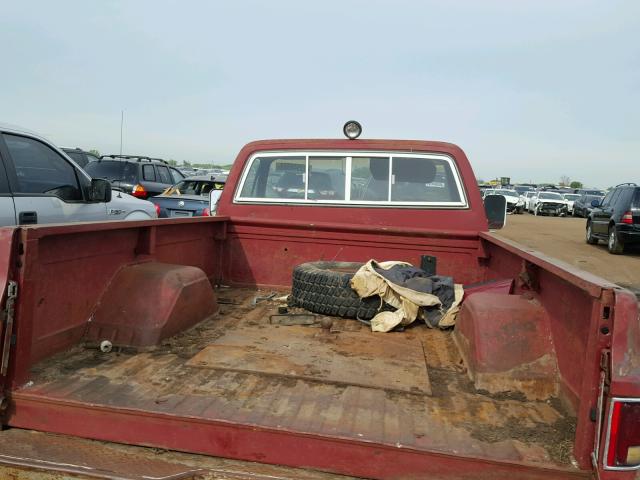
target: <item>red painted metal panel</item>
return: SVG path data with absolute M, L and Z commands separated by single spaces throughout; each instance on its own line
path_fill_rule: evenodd
M 0 228 L 0 292 L 6 292 L 8 282 L 11 269 L 11 263 L 14 259 L 12 254 L 14 246 L 14 240 L 16 233 L 16 228 Z
M 488 230 L 483 204 L 472 169 L 463 151 L 456 145 L 440 142 L 384 140 L 273 140 L 252 142 L 246 145 L 237 156 L 227 182 L 228 186 L 237 186 L 245 163 L 252 154 L 262 151 L 307 150 L 319 149 L 323 150 L 366 151 L 391 151 L 433 153 L 445 154 L 454 158 L 462 179 L 469 200 L 469 208 L 462 210 L 398 208 L 336 207 L 326 205 L 318 206 L 300 205 L 285 205 L 233 204 L 232 200 L 235 193 L 234 188 L 226 188 L 221 196 L 218 211 L 222 215 L 227 215 L 236 218 L 270 219 L 279 218 L 304 222 L 313 218 L 313 222 L 371 226 L 394 226 L 398 228 L 431 228 L 441 230 L 477 232 Z
M 152 346 L 159 345 L 161 340 L 188 329 L 214 313 L 217 309 L 216 297 L 209 281 L 201 269 L 194 267 L 156 262 L 148 262 L 121 268 L 116 274 L 102 297 L 86 329 L 84 338 L 97 341 L 108 340 L 117 345 L 140 346 Z
M 21 229 L 21 241 L 24 246 L 20 276 L 20 294 L 16 326 L 17 342 L 13 356 L 12 385 L 19 385 L 27 381 L 29 368 L 34 363 L 78 342 L 84 333 L 88 322 L 100 298 L 114 276 L 123 266 L 152 261 L 197 266 L 211 279 L 219 272 L 220 251 L 216 240 L 225 229 L 226 219 L 211 218 L 173 221 L 116 222 L 97 224 L 73 224 L 61 226 L 30 227 Z
M 603 316 L 600 328 L 609 330 L 612 336 L 611 351 L 611 360 L 612 364 L 611 375 L 611 392 L 613 396 L 640 398 L 640 319 L 638 313 L 638 303 L 636 297 L 630 292 L 618 288 L 615 293 L 615 306 Z
M 438 274 L 453 276 L 457 283 L 471 283 L 480 280 L 478 239 L 477 235 L 454 233 L 447 237 L 423 232 L 408 232 L 396 231 L 392 233 L 382 229 L 367 229 L 352 231 L 354 227 L 345 227 L 334 225 L 304 224 L 298 223 L 291 227 L 288 222 L 279 222 L 241 219 L 233 221 L 229 227 L 229 238 L 226 244 L 225 267 L 225 279 L 236 284 L 290 285 L 293 267 L 304 262 L 320 260 L 351 261 L 366 261 L 373 258 L 379 261 L 388 260 L 402 260 L 420 266 L 420 255 L 435 255 L 438 260 Z
M 374 443 L 297 433 L 283 429 L 265 428 L 219 421 L 212 421 L 117 408 L 108 408 L 74 402 L 49 401 L 40 397 L 21 393 L 15 395 L 10 410 L 12 425 L 24 428 L 37 428 L 77 436 L 124 443 L 145 445 L 171 449 L 296 467 L 311 468 L 366 478 L 398 480 L 432 478 L 456 480 L 473 479 L 511 480 L 515 478 L 525 480 L 590 478 L 590 473 L 582 471 L 545 468 L 532 464 L 499 462 L 410 449 L 399 444 L 394 447 Z
M 549 323 L 545 310 L 535 301 L 526 299 L 518 295 L 505 295 L 501 293 L 484 292 L 473 295 L 463 303 L 456 325 L 456 333 L 468 339 L 469 350 L 465 355 L 470 363 L 469 367 L 479 373 L 488 373 L 503 372 L 534 361 L 545 355 L 554 355 Z
M 512 276 L 519 279 L 516 294 L 526 290 L 541 303 L 549 315 L 551 331 L 564 391 L 575 410 L 577 418 L 576 439 L 574 447 L 574 456 L 582 468 L 588 468 L 591 462 L 590 455 L 593 449 L 596 424 L 590 420 L 590 411 L 596 407 L 600 377 L 600 356 L 603 349 L 610 347 L 611 338 L 600 331 L 603 312 L 613 304 L 613 290 L 618 287 L 605 280 L 530 249 L 523 250 L 518 244 L 498 239 L 491 235 L 481 233 L 490 259 L 486 262 L 488 279 L 497 279 Z M 528 287 L 523 283 L 527 278 L 534 283 Z
M 498 280 L 493 280 L 485 282 L 481 282 L 476 284 L 465 284 L 464 289 L 464 297 L 465 299 L 474 294 L 484 292 L 500 293 L 506 295 L 513 293 L 514 283 L 514 278 Z
M 0 305 L 4 308 L 6 307 L 7 289 L 9 282 L 16 279 L 12 277 L 12 273 L 13 267 L 12 263 L 16 261 L 14 254 L 16 250 L 15 240 L 17 236 L 17 229 L 13 228 L 0 228 Z M 5 318 L 0 319 L 0 358 L 4 358 L 4 344 L 10 344 L 10 338 L 7 336 L 12 334 L 5 328 Z M 6 376 L 0 376 L 0 395 L 4 391 L 6 383 Z M 15 331 L 15 326 L 12 330 Z

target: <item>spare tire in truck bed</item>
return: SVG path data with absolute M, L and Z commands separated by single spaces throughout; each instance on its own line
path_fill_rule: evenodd
M 356 272 L 363 264 L 354 262 L 342 262 L 320 261 L 302 264 L 295 267 L 293 273 L 292 293 L 290 300 L 290 304 L 319 314 L 366 320 L 373 318 L 380 309 L 382 303 L 379 296 L 361 299 L 351 287 L 350 281 Z

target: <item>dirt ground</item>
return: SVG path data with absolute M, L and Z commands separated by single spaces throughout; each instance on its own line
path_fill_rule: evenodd
M 515 241 L 609 280 L 632 290 L 636 295 L 640 295 L 640 249 L 636 248 L 621 255 L 613 255 L 608 252 L 604 242 L 596 246 L 587 244 L 585 240 L 585 230 L 586 220 L 581 218 L 540 217 L 527 214 L 520 215 L 509 215 L 505 229 L 495 232 L 496 236 L 502 237 Z

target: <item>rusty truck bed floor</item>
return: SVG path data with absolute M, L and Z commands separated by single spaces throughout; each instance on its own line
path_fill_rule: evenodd
M 270 325 L 269 316 L 276 311 L 276 303 L 266 301 L 253 305 L 253 298 L 266 292 L 247 289 L 223 289 L 218 292 L 222 302 L 220 313 L 188 331 L 168 339 L 152 351 L 115 350 L 105 355 L 82 344 L 43 362 L 33 369 L 32 381 L 13 394 L 15 399 L 45 397 L 50 401 L 60 400 L 85 403 L 106 408 L 121 408 L 169 414 L 183 418 L 212 420 L 399 447 L 510 462 L 519 462 L 571 469 L 570 456 L 576 420 L 567 416 L 556 401 L 541 402 L 529 401 L 519 394 L 492 395 L 475 389 L 465 374 L 450 333 L 417 326 L 401 332 L 374 334 L 356 320 L 335 320 L 330 333 L 315 325 L 290 327 Z M 346 331 L 350 338 L 360 335 L 364 343 L 377 339 L 421 344 L 426 362 L 424 388 L 407 391 L 407 385 L 388 385 L 388 389 L 355 377 L 351 383 L 344 376 L 335 378 L 324 370 L 315 378 L 312 364 L 303 374 L 285 371 L 280 374 L 272 365 L 260 370 L 258 360 L 245 366 L 237 361 L 230 367 L 216 361 L 212 345 L 237 344 L 245 329 L 254 340 L 261 331 L 265 339 L 277 329 L 279 338 L 303 328 L 319 337 L 336 338 Z M 354 352 L 335 348 L 331 353 L 346 362 Z M 406 382 L 412 382 L 417 374 L 414 370 Z M 370 344 L 365 350 L 371 355 Z

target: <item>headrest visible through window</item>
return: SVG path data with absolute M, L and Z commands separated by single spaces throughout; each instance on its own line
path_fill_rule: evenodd
M 434 180 L 436 172 L 436 167 L 433 161 L 428 159 L 414 158 L 401 158 L 395 157 L 393 160 L 393 172 L 396 181 L 415 183 L 429 183 Z
M 369 167 L 372 177 L 376 180 L 388 180 L 389 176 L 389 158 L 371 158 Z
M 279 180 L 277 183 L 277 186 L 283 188 L 304 188 L 304 186 L 302 174 L 298 174 L 290 172 L 286 172 Z

